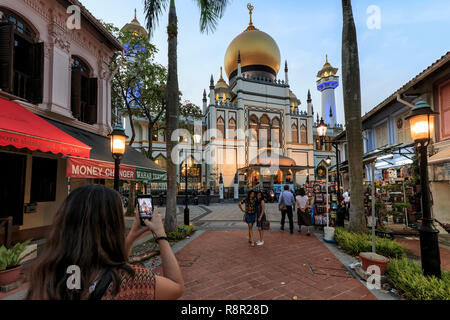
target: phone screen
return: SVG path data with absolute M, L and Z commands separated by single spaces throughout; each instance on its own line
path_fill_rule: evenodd
M 138 198 L 138 205 L 139 215 L 141 220 L 141 224 L 144 225 L 143 220 L 150 220 L 152 219 L 153 209 L 152 199 L 153 198 L 150 197 L 146 198 Z

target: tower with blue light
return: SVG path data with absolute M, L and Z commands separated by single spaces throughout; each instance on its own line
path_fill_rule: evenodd
M 331 128 L 335 128 L 337 124 L 337 117 L 335 95 L 335 90 L 339 85 L 339 78 L 340 77 L 336 76 L 338 69 L 331 66 L 331 65 L 328 61 L 328 56 L 326 56 L 326 62 L 323 67 L 318 73 L 317 88 L 322 94 L 322 116 L 326 124 Z

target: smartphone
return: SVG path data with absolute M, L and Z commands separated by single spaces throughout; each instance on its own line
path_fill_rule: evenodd
M 153 210 L 154 209 L 153 204 L 153 200 L 151 195 L 138 195 L 137 198 L 137 202 L 140 221 L 140 222 L 142 226 L 146 226 L 147 225 L 143 222 L 146 220 L 152 221 Z

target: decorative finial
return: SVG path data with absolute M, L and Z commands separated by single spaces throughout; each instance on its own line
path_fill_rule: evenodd
M 307 102 L 311 102 L 312 101 L 311 97 L 311 93 L 309 89 L 308 91 Z
M 288 64 L 286 59 L 285 62 L 285 72 L 288 72 Z
M 137 20 L 137 10 L 135 7 L 134 12 L 134 19 Z
M 203 100 L 206 101 L 206 96 L 207 98 L 206 93 L 206 89 L 204 89 L 203 96 Z
M 210 88 L 214 88 L 214 80 L 213 75 L 211 75 L 210 84 Z
M 254 7 L 250 2 L 249 4 L 248 2 L 247 7 L 249 11 L 250 19 L 249 25 L 245 31 L 256 30 L 257 30 L 253 25 L 252 19 L 252 15 L 254 8 Z
M 328 63 L 328 55 L 326 53 L 326 63 Z
M 333 114 L 331 106 L 330 107 L 330 118 L 334 117 L 333 116 Z
M 242 63 L 241 62 L 241 58 L 240 49 L 238 52 L 238 64 Z
M 220 79 L 223 79 L 223 74 L 222 69 L 224 68 L 220 67 Z
M 317 112 L 317 123 L 321 122 L 320 121 L 319 118 L 319 114 Z
M 253 26 L 251 25 L 253 25 L 252 20 L 252 13 L 254 9 L 254 7 L 250 2 L 249 4 L 248 2 L 247 7 L 249 11 L 250 19 L 249 25 Z

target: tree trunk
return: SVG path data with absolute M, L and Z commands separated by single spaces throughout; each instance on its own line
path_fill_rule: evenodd
M 351 0 L 342 0 L 343 14 L 342 64 L 342 69 L 345 117 L 348 144 L 352 146 L 349 156 L 349 171 L 351 194 L 350 217 L 350 230 L 357 232 L 363 231 L 366 226 L 364 213 L 363 190 L 363 148 L 362 133 L 360 76 L 357 37 L 352 11 Z
M 135 193 L 136 187 L 136 181 L 131 181 L 130 184 L 130 190 L 128 200 L 128 204 L 126 214 L 128 216 L 134 216 L 135 212 L 134 213 L 135 205 L 134 207 L 136 192 Z M 130 121 L 130 125 L 132 132 L 132 136 L 130 140 L 129 144 L 130 148 L 134 142 L 135 138 L 135 129 L 133 121 L 133 117 L 130 106 L 127 103 L 127 108 Z
M 167 112 L 166 113 L 166 142 L 167 164 L 167 201 L 164 225 L 167 233 L 175 230 L 177 226 L 177 197 L 176 193 L 177 181 L 177 168 L 172 156 L 172 151 L 176 145 L 176 141 L 172 141 L 172 133 L 178 128 L 178 95 L 179 91 L 177 69 L 177 34 L 178 30 L 175 0 L 170 1 L 169 20 L 167 29 L 168 35 L 168 75 L 166 91 Z
M 149 143 L 148 148 L 148 156 L 147 154 L 148 159 L 153 160 L 153 150 L 152 146 L 153 140 L 153 131 L 154 123 L 149 121 L 148 126 L 148 139 Z
M 135 215 L 135 210 L 134 212 L 135 207 L 134 202 L 135 204 L 136 192 L 136 181 L 132 181 L 134 180 L 130 181 L 130 188 L 128 200 L 128 204 L 126 214 L 127 216 L 131 216 L 131 217 Z

